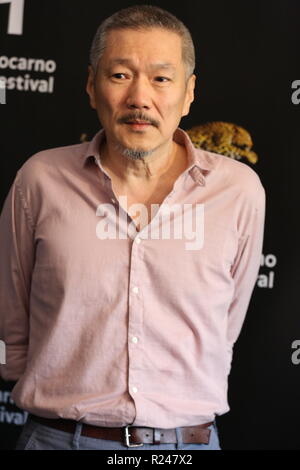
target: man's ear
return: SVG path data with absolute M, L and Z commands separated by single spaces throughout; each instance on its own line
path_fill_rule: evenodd
M 186 91 L 185 100 L 183 108 L 182 117 L 188 115 L 190 110 L 190 106 L 191 104 L 194 100 L 194 93 L 196 78 L 196 76 L 194 74 L 189 77 L 188 82 L 186 87 Z
M 90 100 L 90 106 L 94 109 L 96 109 L 95 87 L 95 76 L 94 71 L 91 65 L 89 65 L 88 70 L 88 77 L 87 81 L 86 90 L 89 96 Z

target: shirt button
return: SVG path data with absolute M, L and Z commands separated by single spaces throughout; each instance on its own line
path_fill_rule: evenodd
M 136 243 L 139 244 L 141 243 L 141 239 L 140 238 L 136 238 Z
M 138 390 L 137 387 L 132 387 L 132 391 L 133 393 L 137 393 Z
M 132 337 L 132 342 L 136 344 L 138 342 L 138 338 L 136 337 Z
M 139 291 L 139 288 L 136 286 L 135 285 L 132 289 L 132 290 L 136 295 Z

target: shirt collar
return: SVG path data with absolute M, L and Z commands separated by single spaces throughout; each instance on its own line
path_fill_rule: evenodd
M 188 162 L 188 166 L 184 173 L 189 173 L 194 180 L 194 181 L 203 186 L 206 182 L 205 179 L 208 173 L 214 169 L 216 165 L 216 161 L 214 155 L 201 149 L 196 149 L 187 133 L 180 128 L 177 128 L 172 139 L 179 144 L 184 145 L 187 151 Z M 83 155 L 83 166 L 92 158 L 97 161 L 100 169 L 105 174 L 106 174 L 101 165 L 101 158 L 99 150 L 101 143 L 105 137 L 105 133 L 104 128 L 97 132 L 91 141 L 87 145 L 86 150 Z

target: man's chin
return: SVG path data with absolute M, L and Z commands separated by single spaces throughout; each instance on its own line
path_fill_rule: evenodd
M 154 151 L 154 149 L 146 149 L 137 147 L 135 148 L 127 147 L 123 147 L 122 152 L 123 155 L 128 158 L 132 160 L 140 160 L 151 155 Z
M 135 138 L 132 135 L 132 138 L 128 138 L 122 135 L 120 138 L 115 139 L 114 143 L 114 147 L 117 152 L 129 158 L 134 159 L 141 159 L 146 157 L 150 155 L 155 151 L 158 146 L 153 145 L 153 138 L 151 143 L 150 139 Z

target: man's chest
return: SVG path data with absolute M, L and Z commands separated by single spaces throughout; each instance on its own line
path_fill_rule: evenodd
M 137 230 L 138 231 L 142 230 L 145 226 L 149 224 L 158 211 L 160 206 L 171 191 L 173 186 L 173 182 L 167 182 L 142 188 L 138 190 L 131 190 L 115 183 L 113 185 L 113 191 L 120 205 L 128 214 L 134 222 Z

